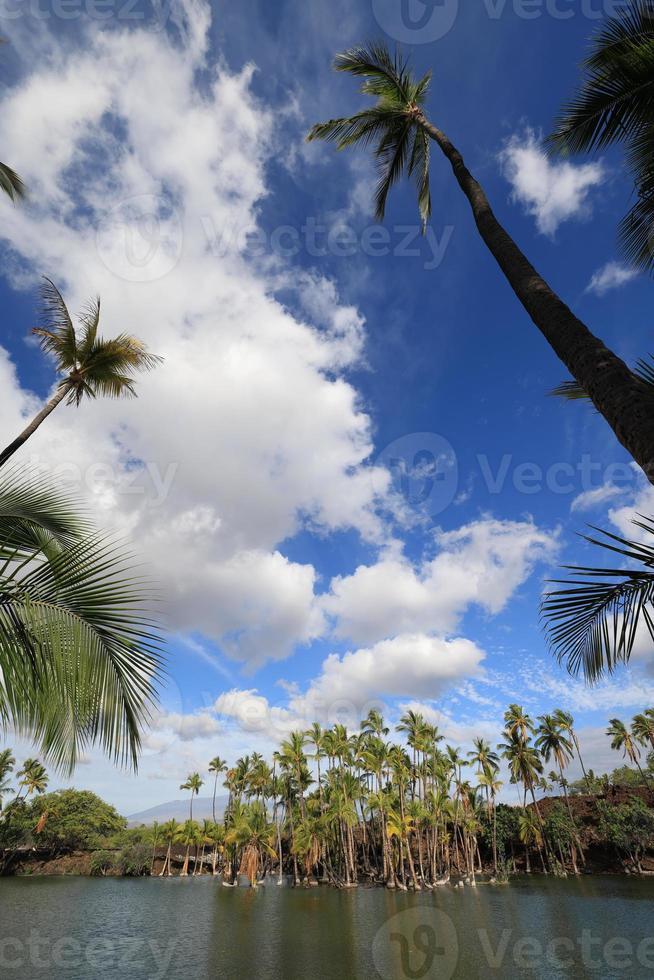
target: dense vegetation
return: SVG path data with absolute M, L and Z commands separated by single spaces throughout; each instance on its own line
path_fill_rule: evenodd
M 189 793 L 189 820 L 129 829 L 115 810 L 90 793 L 68 790 L 46 794 L 47 776 L 37 760 L 28 760 L 18 773 L 20 788 L 0 819 L 0 846 L 10 850 L 25 844 L 55 852 L 75 849 L 92 850 L 91 873 L 182 875 L 222 872 L 227 883 L 244 874 L 255 884 L 264 874 L 291 874 L 296 884 L 317 877 L 343 888 L 363 882 L 382 883 L 391 888 L 429 888 L 456 877 L 472 883 L 484 869 L 501 881 L 517 870 L 562 874 L 582 872 L 592 848 L 609 849 L 621 866 L 640 873 L 644 856 L 654 843 L 654 708 L 636 716 L 629 727 L 615 718 L 608 729 L 612 746 L 633 764 L 602 778 L 585 769 L 571 715 L 559 710 L 533 721 L 519 705 L 511 705 L 505 714 L 503 741 L 495 748 L 479 737 L 468 754 L 444 743 L 439 731 L 416 712 L 406 712 L 397 727 L 406 744 L 392 744 L 382 715 L 371 710 L 357 734 L 349 734 L 341 724 L 325 730 L 315 723 L 307 732 L 293 732 L 268 763 L 257 753 L 241 758 L 231 768 L 218 756 L 209 763 L 214 797 L 221 776 L 230 795 L 223 820 L 193 820 L 193 802 L 205 781 L 195 772 L 180 787 Z M 506 761 L 511 783 L 518 787 L 522 805 L 498 803 L 500 758 Z M 576 757 L 584 772 L 584 779 L 569 784 L 565 772 Z M 4 751 L 5 783 L 14 759 Z M 576 805 L 591 800 L 590 817 Z M 617 799 L 612 799 L 612 786 L 621 789 Z

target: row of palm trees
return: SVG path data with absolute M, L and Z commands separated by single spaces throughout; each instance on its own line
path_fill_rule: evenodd
M 531 858 L 537 854 L 542 872 L 578 872 L 585 859 L 581 833 L 569 795 L 566 769 L 575 758 L 588 779 L 571 714 L 560 709 L 533 720 L 520 705 L 512 704 L 505 713 L 503 739 L 495 748 L 485 739 L 476 737 L 468 754 L 445 742 L 438 729 L 416 711 L 406 711 L 395 728 L 406 744 L 388 741 L 389 729 L 379 711 L 371 710 L 355 735 L 339 724 L 325 730 L 316 722 L 308 730 L 291 732 L 268 763 L 259 753 L 243 756 L 231 768 L 218 756 L 207 767 L 213 779 L 213 820 L 194 821 L 192 804 L 204 783 L 199 773 L 192 773 L 180 788 L 190 793 L 188 821 L 152 826 L 153 867 L 156 847 L 167 847 L 160 875 L 172 875 L 175 855 L 182 861 L 181 875 L 223 872 L 227 885 L 246 874 L 254 885 L 265 873 L 291 874 L 296 884 L 318 877 L 338 887 L 354 887 L 361 881 L 385 883 L 388 888 L 433 888 L 455 876 L 473 885 L 485 863 L 496 878 L 506 874 L 516 845 L 523 845 L 526 870 L 531 870 Z M 654 708 L 635 716 L 630 727 L 613 718 L 608 729 L 612 747 L 619 750 L 647 776 L 640 765 L 641 749 L 654 750 Z M 504 783 L 499 777 L 501 760 L 506 761 L 510 782 L 520 788 L 520 807 L 505 808 L 497 800 Z M 551 818 L 544 814 L 538 795 L 554 786 L 562 788 L 564 806 Z M 222 821 L 216 819 L 216 790 L 221 775 L 229 795 Z M 510 836 L 497 825 L 510 818 Z

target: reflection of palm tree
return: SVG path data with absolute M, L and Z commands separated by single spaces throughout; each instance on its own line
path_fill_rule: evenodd
M 650 412 L 645 410 L 642 381 L 579 320 L 539 274 L 498 221 L 483 190 L 467 168 L 460 153 L 445 134 L 427 119 L 424 109 L 432 73 L 416 81 L 406 61 L 391 55 L 383 43 L 350 49 L 336 57 L 335 68 L 363 79 L 362 92 L 377 99 L 376 104 L 348 118 L 337 118 L 314 126 L 307 139 L 333 140 L 341 149 L 357 144 L 364 146 L 374 145 L 379 168 L 379 179 L 376 190 L 376 217 L 382 220 L 390 188 L 406 173 L 415 180 L 423 228 L 431 214 L 430 172 L 430 147 L 434 142 L 450 163 L 455 178 L 468 201 L 480 235 L 530 318 L 625 446 L 650 480 L 654 480 L 651 466 L 654 455 L 654 432 Z
M 63 375 L 54 394 L 20 434 L 0 454 L 0 465 L 4 464 L 27 440 L 65 398 L 69 404 L 79 405 L 85 396 L 93 399 L 99 396 L 114 398 L 135 396 L 133 374 L 137 372 L 150 370 L 160 362 L 160 358 L 149 353 L 139 340 L 124 333 L 108 341 L 98 335 L 101 302 L 97 298 L 79 317 L 82 330 L 76 331 L 63 298 L 54 284 L 46 278 L 42 289 L 43 301 L 42 325 L 32 331 L 40 338 L 41 350 L 54 357 L 57 374 Z

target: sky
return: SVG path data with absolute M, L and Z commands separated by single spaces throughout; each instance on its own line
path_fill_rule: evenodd
M 487 254 L 446 162 L 432 153 L 433 220 L 422 238 L 412 187 L 394 191 L 383 226 L 373 219 L 374 166 L 364 152 L 341 153 L 303 140 L 311 124 L 361 107 L 355 84 L 329 68 L 334 53 L 371 38 L 402 44 L 419 72 L 435 72 L 427 112 L 460 148 L 503 222 L 548 281 L 588 326 L 629 363 L 649 353 L 649 281 L 625 267 L 616 245 L 616 226 L 633 193 L 619 152 L 562 161 L 545 157 L 541 142 L 574 86 L 589 37 L 617 4 L 609 0 L 333 1 L 197 0 L 15 0 L 1 9 L 0 158 L 21 173 L 30 191 L 26 203 L 0 202 L 0 438 L 9 443 L 52 390 L 56 372 L 32 340 L 42 275 L 55 281 L 73 312 L 100 294 L 104 335 L 133 332 L 165 361 L 138 382 L 138 400 L 60 406 L 22 450 L 21 463 L 40 477 L 75 490 L 99 527 L 124 537 L 158 588 L 168 636 L 168 674 L 136 777 L 89 750 L 72 779 L 130 813 L 180 796 L 179 783 L 217 754 L 231 762 L 250 750 L 269 754 L 291 729 L 343 721 L 352 730 L 371 707 L 382 707 L 391 726 L 411 706 L 465 748 L 476 733 L 497 742 L 506 705 L 517 700 L 534 716 L 559 706 L 573 712 L 588 766 L 604 771 L 622 763 L 603 734 L 610 716 L 630 717 L 654 701 L 651 643 L 640 639 L 630 666 L 591 690 L 555 662 L 545 642 L 537 610 L 543 587 L 562 563 L 599 562 L 578 534 L 589 523 L 634 536 L 633 512 L 652 513 L 654 495 L 602 419 L 583 404 L 565 404 L 548 393 L 567 376 Z M 20 757 L 32 748 L 13 739 Z

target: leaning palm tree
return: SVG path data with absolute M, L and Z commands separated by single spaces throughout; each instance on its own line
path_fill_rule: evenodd
M 639 541 L 632 541 L 594 527 L 602 538 L 584 536 L 587 541 L 620 556 L 632 563 L 632 567 L 603 568 L 564 566 L 576 574 L 569 580 L 554 580 L 552 584 L 566 585 L 565 588 L 547 592 L 543 598 L 542 609 L 548 641 L 557 659 L 565 663 L 571 673 L 583 673 L 588 681 L 595 682 L 606 672 L 613 673 L 618 665 L 628 662 L 642 623 L 654 641 L 654 545 Z M 654 519 L 644 517 L 631 522 L 645 534 L 654 536 Z
M 654 5 L 651 0 L 633 0 L 604 22 L 594 38 L 591 52 L 583 63 L 583 79 L 580 88 L 563 110 L 548 141 L 552 151 L 566 154 L 599 151 L 616 144 L 624 144 L 628 168 L 634 181 L 637 200 L 620 224 L 619 239 L 629 261 L 642 269 L 654 272 L 654 254 L 652 236 L 654 213 Z
M 10 783 L 9 778 L 13 770 L 16 761 L 14 756 L 12 750 L 8 748 L 0 751 L 0 813 L 2 812 L 3 798 L 10 790 Z
M 43 794 L 47 787 L 49 779 L 45 768 L 38 759 L 30 758 L 25 760 L 21 769 L 17 771 L 18 782 L 20 789 L 25 791 L 24 796 L 29 797 L 32 793 Z M 16 799 L 21 795 L 20 791 Z
M 39 337 L 41 349 L 54 358 L 57 372 L 62 376 L 53 395 L 19 435 L 0 453 L 0 466 L 4 464 L 27 440 L 62 401 L 79 406 L 84 397 L 95 398 L 99 395 L 112 398 L 136 397 L 133 373 L 152 370 L 162 359 L 148 352 L 141 341 L 125 333 L 108 340 L 98 335 L 100 315 L 100 298 L 93 301 L 78 317 L 82 329 L 76 329 L 64 300 L 56 286 L 46 278 L 42 287 L 42 325 L 33 329 L 33 333 Z
M 644 782 L 648 782 L 647 778 L 639 762 L 640 757 L 640 753 L 635 736 L 620 719 L 615 718 L 610 720 L 609 726 L 607 730 L 607 735 L 611 737 L 611 748 L 616 751 L 622 751 L 624 757 L 628 759 L 632 764 L 635 764 Z
M 420 216 L 424 226 L 431 214 L 430 171 L 430 144 L 435 143 L 450 163 L 454 176 L 469 202 L 478 231 L 530 318 L 614 431 L 617 438 L 641 466 L 650 482 L 654 482 L 654 414 L 643 410 L 643 382 L 578 319 L 538 273 L 496 218 L 483 190 L 467 168 L 460 153 L 445 134 L 428 120 L 424 110 L 432 73 L 416 81 L 406 61 L 396 54 L 392 56 L 382 43 L 353 48 L 335 57 L 335 69 L 363 78 L 362 92 L 377 99 L 376 104 L 349 117 L 337 118 L 314 126 L 307 138 L 334 141 L 341 150 L 355 144 L 374 145 L 379 168 L 379 178 L 375 198 L 377 219 L 383 219 L 389 191 L 405 172 L 416 181 Z
M 98 743 L 113 760 L 136 768 L 142 729 L 148 722 L 162 668 L 161 637 L 144 609 L 149 595 L 142 581 L 135 577 L 131 560 L 110 539 L 97 537 L 87 521 L 77 515 L 70 497 L 33 482 L 17 470 L 9 470 L 0 480 L 0 726 L 36 741 L 45 757 L 59 769 L 72 770 L 82 750 Z

